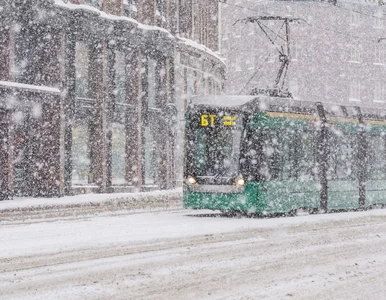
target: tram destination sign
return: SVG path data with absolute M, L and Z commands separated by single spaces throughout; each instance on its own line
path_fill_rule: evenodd
M 217 127 L 221 126 L 228 127 L 235 127 L 237 124 L 237 117 L 236 115 L 210 114 L 204 113 L 206 114 L 201 114 L 200 123 L 201 127 Z

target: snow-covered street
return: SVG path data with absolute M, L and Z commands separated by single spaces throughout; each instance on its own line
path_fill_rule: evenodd
M 111 213 L 80 217 L 65 217 L 3 221 L 0 226 L 0 299 L 264 299 L 384 299 L 386 295 L 386 210 L 305 216 L 271 219 L 230 218 L 211 212 L 176 211 L 137 214 Z

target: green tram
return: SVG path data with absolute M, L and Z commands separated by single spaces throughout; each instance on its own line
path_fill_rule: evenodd
M 331 211 L 365 209 L 386 204 L 386 137 L 386 111 L 362 106 L 345 106 L 337 104 L 311 102 L 285 98 L 276 98 L 265 96 L 217 96 L 213 97 L 193 98 L 186 113 L 184 179 L 184 207 L 192 209 L 206 209 L 253 214 L 293 213 L 300 209 L 308 209 L 312 211 Z

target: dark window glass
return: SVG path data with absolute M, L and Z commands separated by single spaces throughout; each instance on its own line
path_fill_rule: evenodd
M 263 141 L 262 146 L 263 155 L 264 159 L 261 164 L 261 173 L 266 180 L 271 181 L 286 181 L 290 180 L 307 181 L 315 179 L 316 171 L 316 141 L 314 133 L 315 132 L 298 129 L 289 128 L 287 129 L 282 128 L 278 129 L 264 129 L 262 136 Z
M 357 165 L 358 145 L 357 138 L 358 136 L 356 132 L 347 132 L 341 129 L 336 128 L 332 127 L 329 131 L 329 137 L 328 135 L 329 143 L 328 168 L 327 176 L 329 180 L 356 180 L 358 171 Z
M 382 180 L 386 179 L 385 158 L 385 139 L 384 135 L 379 134 L 376 134 L 368 136 L 367 141 L 367 172 L 368 180 Z

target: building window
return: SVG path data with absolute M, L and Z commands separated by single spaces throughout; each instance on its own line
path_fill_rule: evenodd
M 115 98 L 116 103 L 122 103 L 122 104 L 126 103 L 126 83 L 125 64 L 125 60 L 124 53 L 122 52 L 117 51 L 115 54 L 115 63 L 114 67 L 115 71 L 115 88 L 114 92 Z
M 248 70 L 254 70 L 255 68 L 255 56 L 251 55 L 253 56 L 250 56 L 250 57 L 246 59 L 246 65 L 248 66 Z
M 206 94 L 208 95 L 212 95 L 212 79 L 209 77 L 207 77 L 207 83 L 206 88 L 207 86 L 207 90 Z
M 166 22 L 165 15 L 164 0 L 156 0 L 156 14 L 157 22 L 158 26 L 162 27 L 162 25 Z
M 350 13 L 350 25 L 354 26 L 358 26 L 360 21 L 360 17 L 359 13 L 355 12 L 351 10 Z
M 354 63 L 360 63 L 361 57 L 360 49 L 358 45 L 351 45 L 350 48 L 350 58 L 349 62 Z
M 190 69 L 188 69 L 187 72 L 187 87 L 188 91 L 187 98 L 188 96 L 188 101 L 196 94 L 195 85 L 195 79 L 194 72 Z
M 299 60 L 300 52 L 299 54 L 300 50 L 298 43 L 295 41 L 294 41 L 290 44 L 292 44 L 290 49 L 291 53 L 291 60 L 293 61 L 297 61 Z
M 148 107 L 151 108 L 156 108 L 157 104 L 156 103 L 156 93 L 157 87 L 156 76 L 155 71 L 156 73 L 156 61 L 153 59 L 149 59 L 148 62 Z
M 114 92 L 115 100 L 115 110 L 114 121 L 112 124 L 111 167 L 112 183 L 114 185 L 124 185 L 125 183 L 126 164 L 125 159 L 126 158 L 125 151 L 126 142 L 125 135 L 125 128 L 126 96 L 126 85 L 125 62 L 125 57 L 123 52 L 117 51 L 115 54 L 115 62 L 114 66 L 115 74 L 115 88 Z
M 374 102 L 384 102 L 385 100 L 385 88 L 384 84 L 380 83 L 381 82 L 376 82 L 374 92 Z
M 268 55 L 267 62 L 269 63 L 273 63 L 275 60 L 276 53 L 277 53 L 274 45 L 270 44 L 268 44 L 267 51 L 267 57 Z
M 350 91 L 349 100 L 352 101 L 360 101 L 361 97 L 361 86 L 359 81 L 357 80 L 355 80 L 350 83 Z
M 292 6 L 288 6 L 287 9 L 290 11 L 288 12 L 290 16 L 295 17 L 293 18 L 299 17 L 298 8 L 298 6 L 290 5 Z
M 90 135 L 88 123 L 86 120 L 79 120 L 72 126 L 72 163 L 73 167 L 72 172 L 72 185 L 86 185 L 91 183 L 90 165 L 90 151 L 89 147 L 90 143 Z
M 290 80 L 289 85 L 289 90 L 293 97 L 295 98 L 299 98 L 299 93 L 298 82 L 295 78 L 295 80 Z
M 137 18 L 137 1 L 135 0 L 123 0 L 124 8 L 125 15 L 128 17 L 135 19 Z
M 381 43 L 376 43 L 375 46 L 375 54 L 374 63 L 377 64 L 384 64 L 384 45 Z
M 238 55 L 235 56 L 234 64 L 234 68 L 236 72 L 240 72 L 241 71 L 241 67 L 240 56 Z
M 156 165 L 155 150 L 156 146 L 155 145 L 155 141 L 152 130 L 151 129 L 148 125 L 145 129 L 144 136 L 145 140 L 144 155 L 144 181 L 145 185 L 154 185 L 155 183 L 155 173 Z
M 187 109 L 188 103 L 188 72 L 186 67 L 184 67 L 183 70 L 183 86 L 184 104 L 184 111 L 188 110 Z
M 125 159 L 126 155 L 125 154 L 125 147 L 126 143 L 125 134 L 125 128 L 124 124 L 116 123 L 112 123 L 112 144 L 111 149 L 112 153 L 111 158 L 111 163 L 112 185 L 124 185 L 125 183 L 126 166 Z
M 383 29 L 384 27 L 383 13 L 380 9 L 374 16 L 374 28 L 376 28 Z
M 28 62 L 28 58 L 26 57 L 26 53 L 28 49 L 28 43 L 25 43 L 23 33 L 21 29 L 20 25 L 13 25 L 12 32 L 14 37 L 13 41 L 14 45 L 13 44 L 14 50 L 11 57 L 10 68 L 11 68 L 10 73 L 11 80 L 17 82 L 21 82 L 23 77 L 24 72 Z
M 90 170 L 91 165 L 90 160 L 90 116 L 89 105 L 94 102 L 89 97 L 89 51 L 87 43 L 77 42 L 75 48 L 75 83 L 76 105 L 77 108 L 75 118 L 72 129 L 72 163 L 73 167 L 72 172 L 72 185 L 85 185 L 92 182 L 92 178 Z
M 248 23 L 248 35 L 255 35 L 255 24 L 251 23 Z
M 102 5 L 102 0 L 85 0 L 84 3 L 84 4 L 94 7 L 98 9 L 101 9 Z
M 144 151 L 143 149 L 144 160 L 143 164 L 144 168 L 144 181 L 145 185 L 156 185 L 157 156 L 157 150 L 156 127 L 153 121 L 158 117 L 159 113 L 157 109 L 157 102 L 158 80 L 156 72 L 157 66 L 157 60 L 148 57 L 147 64 L 147 94 L 148 116 L 147 114 L 148 123 L 146 126 L 144 133 Z
M 76 97 L 81 98 L 89 98 L 89 54 L 88 45 L 84 43 L 77 42 L 75 51 L 76 51 L 75 59 L 76 73 Z
M 222 40 L 224 41 L 229 39 L 229 33 L 228 26 L 225 22 L 223 25 L 221 35 L 222 33 Z

